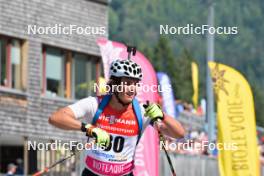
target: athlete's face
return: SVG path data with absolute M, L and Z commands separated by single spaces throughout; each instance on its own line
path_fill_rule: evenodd
M 136 95 L 137 83 L 140 81 L 137 79 L 123 77 L 121 80 L 121 85 L 125 86 L 124 87 L 120 93 L 119 92 L 119 97 L 124 103 L 128 103 L 132 102 L 133 99 Z

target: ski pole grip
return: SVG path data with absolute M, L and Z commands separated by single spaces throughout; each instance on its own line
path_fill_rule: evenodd
M 45 169 L 34 174 L 32 175 L 35 176 L 40 176 L 45 173 L 48 172 L 49 169 L 46 167 Z
M 148 99 L 144 105 L 143 103 L 143 107 L 146 109 L 150 104 L 149 100 Z M 154 124 L 156 121 L 157 120 L 152 120 L 151 119 L 150 124 Z
M 146 104 L 143 104 L 143 107 L 146 109 L 149 105 L 150 104 L 148 99 L 146 102 Z
M 94 132 L 92 132 L 92 136 L 96 138 L 97 138 L 97 134 Z
M 32 175 L 35 176 L 41 176 L 43 173 L 43 171 L 40 171 L 34 174 Z
M 143 106 L 145 109 L 150 105 L 150 104 L 149 100 L 147 100 L 145 105 L 144 103 Z M 159 117 L 155 120 L 152 120 L 151 123 L 157 122 L 161 120 L 162 118 L 163 120 L 163 117 Z
M 94 132 L 92 132 L 92 136 L 95 138 L 95 142 L 97 142 L 97 134 Z

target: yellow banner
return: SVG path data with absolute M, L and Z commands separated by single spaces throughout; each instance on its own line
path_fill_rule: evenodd
M 198 67 L 196 63 L 194 62 L 191 63 L 192 67 L 192 75 L 193 91 L 193 98 L 192 96 L 193 103 L 195 108 L 197 109 L 198 103 L 198 97 L 199 93 L 198 90 L 199 92 L 198 84 L 199 80 L 198 75 Z
M 237 71 L 231 67 L 213 62 L 209 62 L 209 66 L 211 70 L 211 75 L 213 80 L 215 93 L 215 98 L 217 102 L 218 139 L 218 143 L 230 146 L 233 146 L 219 151 L 218 159 L 220 174 L 222 176 L 260 176 L 259 155 L 257 148 L 257 142 L 256 131 L 255 116 L 253 98 L 250 86 L 244 77 Z

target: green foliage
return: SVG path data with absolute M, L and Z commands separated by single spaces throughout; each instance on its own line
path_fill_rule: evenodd
M 185 49 L 180 55 L 176 57 L 173 53 L 172 50 L 170 43 L 168 39 L 164 37 L 160 37 L 157 43 L 154 47 L 153 53 L 152 57 L 148 57 L 152 63 L 155 69 L 156 70 L 161 71 L 167 73 L 171 80 L 172 85 L 174 93 L 177 99 L 181 99 L 190 102 L 193 94 L 192 82 L 191 67 L 191 63 L 193 59 L 189 52 Z
M 168 70 L 169 71 L 173 71 L 171 67 L 173 67 L 175 63 L 174 60 L 174 58 L 170 44 L 168 39 L 164 37 L 160 37 L 155 47 L 153 52 L 154 54 L 153 58 L 151 58 L 152 63 L 154 64 L 154 68 L 157 70 L 164 71 Z
M 185 26 L 190 23 L 196 26 L 207 24 L 207 18 L 208 6 L 205 0 L 198 1 L 196 0 L 168 0 L 164 1 L 158 0 L 132 0 L 128 1 L 118 0 L 112 0 L 109 14 L 110 32 L 110 39 L 132 43 L 150 59 L 157 71 L 164 71 L 169 74 L 172 80 L 176 96 L 188 101 L 192 95 L 189 83 L 191 80 L 188 63 L 194 58 L 199 63 L 200 98 L 205 96 L 205 84 L 206 46 L 206 35 L 166 35 L 166 38 L 158 33 L 160 25 L 165 24 L 172 26 Z M 256 0 L 248 1 L 244 0 L 238 1 L 221 0 L 215 1 L 215 26 L 238 26 L 238 35 L 215 35 L 215 60 L 238 69 L 247 78 L 254 90 L 256 112 L 258 125 L 264 126 L 264 114 L 262 109 L 264 102 L 264 92 L 263 94 L 264 84 L 263 74 L 264 66 L 264 40 L 262 40 L 264 33 L 264 3 L 260 0 Z M 188 58 L 185 53 L 188 52 Z
M 175 92 L 174 92 L 177 98 L 184 100 L 190 103 L 192 103 L 193 89 L 192 83 L 192 79 L 191 62 L 194 60 L 190 54 L 186 49 L 184 49 L 181 55 L 177 58 L 177 62 L 174 65 L 175 69 L 174 69 L 172 77 L 172 83 L 175 88 Z
M 252 87 L 253 94 L 254 94 L 255 110 L 257 112 L 255 112 L 258 118 L 255 120 L 257 120 L 257 124 L 259 124 L 263 126 L 264 122 L 263 110 L 264 104 L 264 97 L 263 90 L 259 87 Z

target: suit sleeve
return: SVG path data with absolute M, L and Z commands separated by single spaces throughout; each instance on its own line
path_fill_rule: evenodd
M 93 117 L 97 109 L 98 105 L 98 101 L 96 97 L 92 97 L 90 96 L 86 98 L 80 100 L 75 103 L 68 106 L 73 112 L 75 117 L 78 119 L 83 118 L 83 120 L 87 123 L 91 123 Z

